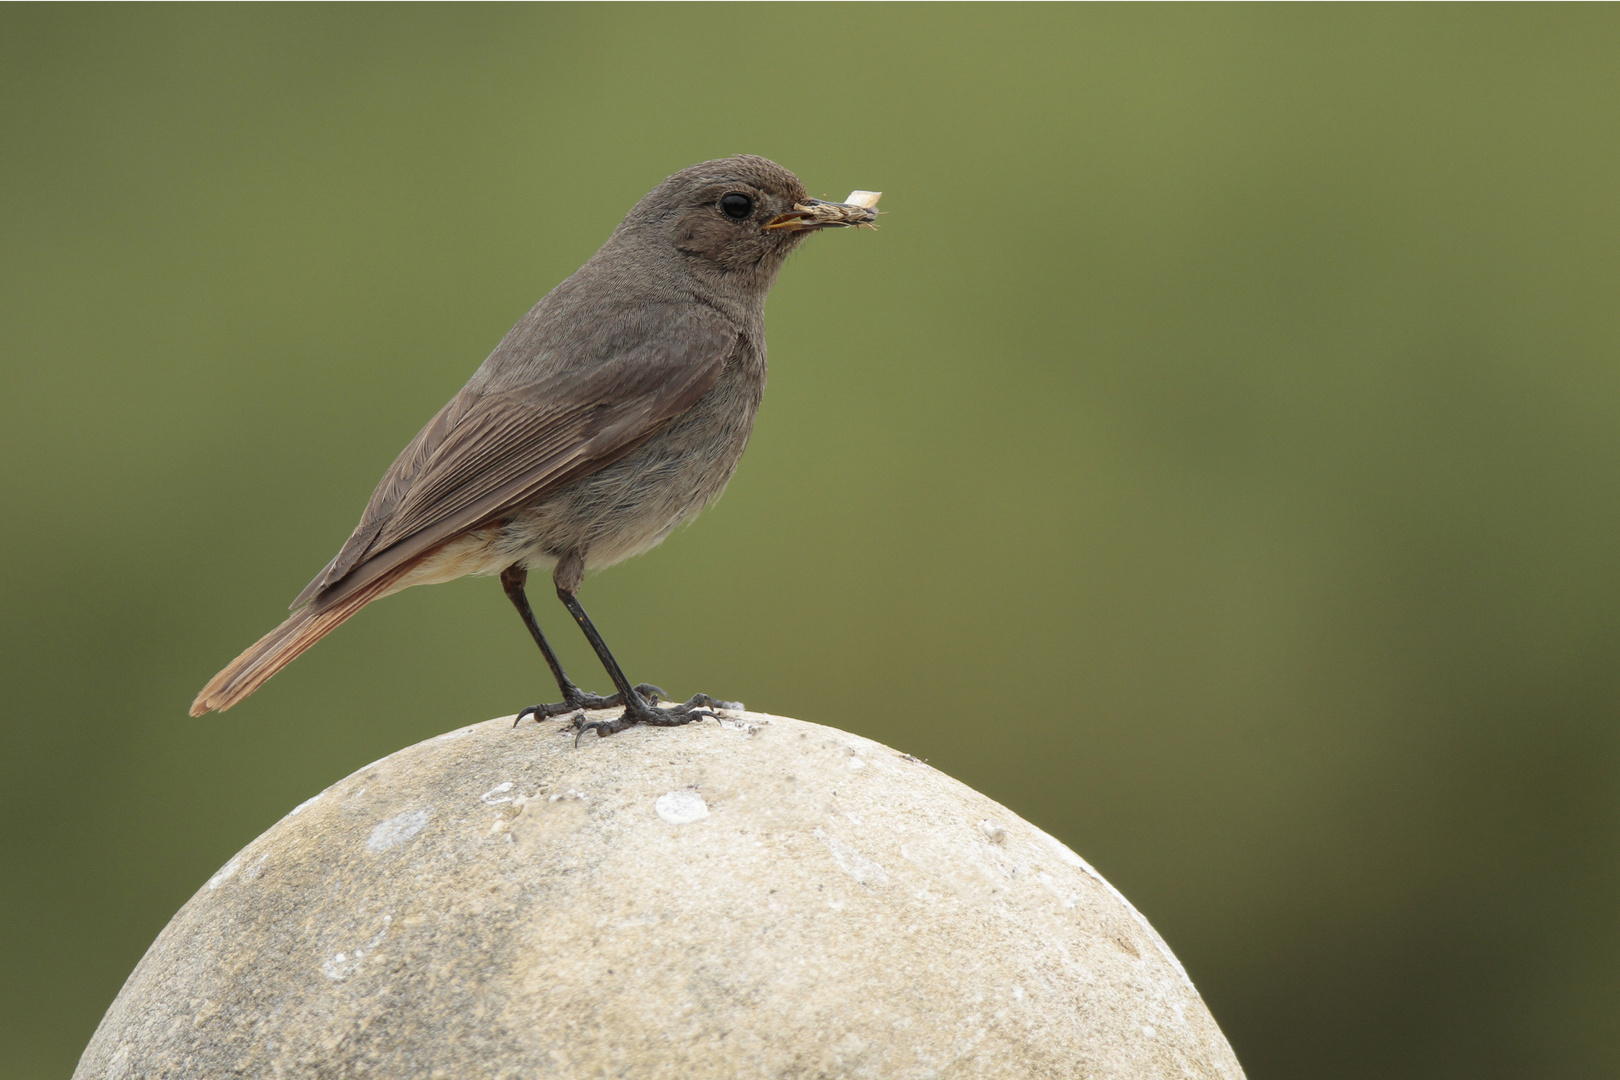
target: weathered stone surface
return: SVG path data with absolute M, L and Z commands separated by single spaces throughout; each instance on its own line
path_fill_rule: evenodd
M 294 810 L 217 872 L 164 930 L 132 975 L 84 1053 L 76 1078 L 427 1077 L 819 1078 L 1242 1077 L 1239 1064 L 1169 948 L 1127 902 L 1070 849 L 985 797 L 907 755 L 832 728 L 760 714 L 726 713 L 726 720 L 573 741 L 559 722 L 511 730 L 509 717 L 450 732 L 367 766 Z

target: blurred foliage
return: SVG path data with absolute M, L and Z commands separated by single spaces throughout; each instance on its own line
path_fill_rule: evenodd
M 213 869 L 303 798 L 394 748 L 550 696 L 544 669 L 493 581 L 416 590 L 369 609 L 224 718 L 184 715 L 201 682 L 264 630 L 343 540 L 383 468 L 528 306 L 591 253 L 633 202 L 669 171 L 733 151 L 771 155 L 822 195 L 885 189 L 882 231 L 817 236 L 788 264 L 771 302 L 772 385 L 749 453 L 724 502 L 651 555 L 591 580 L 584 599 L 633 677 L 852 729 L 926 758 L 1072 843 L 1140 905 L 1185 962 L 1253 1077 L 1589 1077 L 1620 1072 L 1620 667 L 1620 334 L 1619 12 L 1612 6 L 1146 7 L 200 7 L 11 5 L 0 11 L 0 505 L 0 794 L 5 808 L 0 906 L 0 1073 L 64 1076 L 142 949 Z M 539 608 L 583 683 L 606 688 L 559 608 Z

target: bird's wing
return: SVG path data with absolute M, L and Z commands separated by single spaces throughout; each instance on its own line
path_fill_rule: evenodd
M 665 324 L 659 332 L 592 365 L 544 364 L 547 373 L 534 383 L 490 393 L 465 388 L 421 430 L 395 461 L 377 487 L 357 527 L 340 552 L 291 605 L 336 603 L 385 573 L 576 478 L 610 464 L 698 401 L 715 383 L 738 338 L 735 327 L 706 307 Z

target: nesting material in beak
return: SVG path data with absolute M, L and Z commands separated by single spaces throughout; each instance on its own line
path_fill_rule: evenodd
M 792 231 L 802 231 L 833 227 L 873 225 L 877 216 L 876 205 L 882 193 L 858 190 L 851 193 L 848 199 L 843 203 L 828 202 L 814 199 L 795 205 L 792 211 L 778 216 L 766 224 L 765 229 L 788 229 Z

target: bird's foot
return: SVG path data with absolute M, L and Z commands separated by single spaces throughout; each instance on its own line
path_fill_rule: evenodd
M 640 700 L 641 687 L 637 687 L 638 701 L 628 707 L 615 719 L 600 721 L 586 721 L 583 714 L 576 715 L 573 722 L 577 730 L 575 745 L 587 731 L 592 731 L 602 738 L 640 724 L 656 726 L 680 726 L 704 717 L 717 718 L 717 709 L 741 709 L 741 703 L 720 700 L 705 694 L 698 694 L 684 703 L 668 708 L 659 708 L 655 703 L 657 699 Z
M 616 693 L 605 697 L 570 686 L 564 701 L 558 703 L 534 705 L 521 710 L 514 719 L 514 728 L 524 719 L 532 717 L 537 721 L 579 712 L 583 710 L 596 710 L 618 708 L 624 704 L 622 694 Z M 668 696 L 662 689 L 654 685 L 643 683 L 634 688 L 635 692 L 654 706 L 661 699 L 667 700 Z

